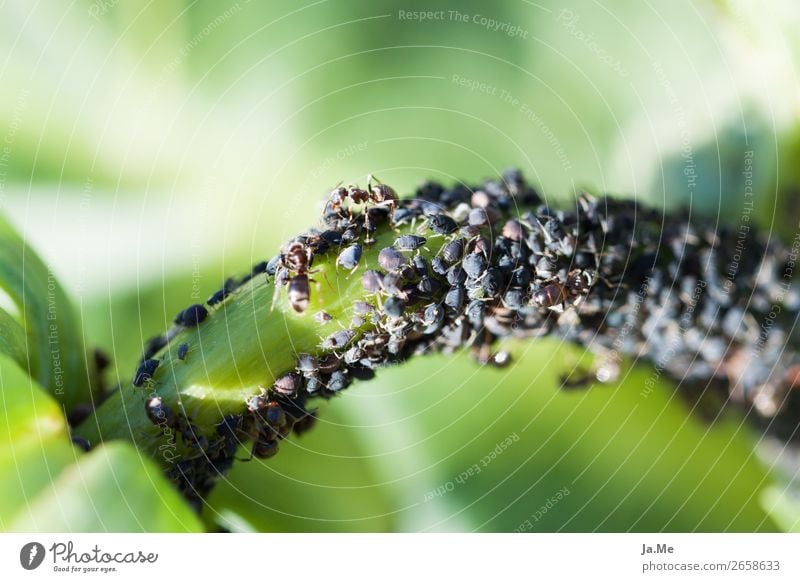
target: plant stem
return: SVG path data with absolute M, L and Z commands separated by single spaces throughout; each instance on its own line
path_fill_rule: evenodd
M 222 289 L 208 317 L 195 326 L 195 315 L 170 330 L 147 356 L 161 362 L 144 386 L 122 385 L 74 432 L 92 443 L 119 438 L 133 440 L 143 452 L 160 460 L 187 497 L 198 502 L 231 465 L 239 443 L 252 439 L 256 456 L 274 455 L 280 439 L 308 428 L 314 416 L 305 409 L 309 398 L 334 396 L 354 378 L 368 379 L 376 368 L 431 351 L 452 351 L 469 344 L 480 363 L 504 363 L 489 350 L 497 338 L 557 336 L 584 346 L 601 356 L 593 380 L 612 381 L 621 356 L 640 357 L 654 364 L 657 374 L 675 378 L 686 394 L 713 394 L 756 409 L 760 419 L 788 439 L 796 433 L 799 401 L 794 386 L 800 382 L 792 313 L 800 303 L 792 272 L 798 248 L 788 249 L 750 237 L 743 253 L 735 232 L 709 232 L 688 223 L 682 215 L 664 215 L 631 202 L 580 196 L 573 211 L 555 211 L 545 206 L 517 172 L 509 172 L 502 181 L 489 181 L 474 189 L 425 184 L 414 197 L 394 204 L 366 204 L 369 219 L 346 205 L 330 204 L 323 217 L 324 234 L 316 230 L 287 243 L 272 264 L 277 270 L 269 277 L 260 265 L 243 281 Z M 178 420 L 160 422 L 145 412 L 145 402 L 157 395 Z M 387 196 L 385 187 L 345 190 L 339 197 Z M 381 288 L 365 289 L 361 276 L 369 270 L 378 272 Z M 303 278 L 310 277 L 308 306 L 304 309 Z M 398 253 L 384 249 L 408 246 Z M 319 322 L 323 311 L 331 321 Z M 182 359 L 181 345 L 189 345 Z

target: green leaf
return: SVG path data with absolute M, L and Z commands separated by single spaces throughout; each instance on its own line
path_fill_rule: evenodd
M 195 532 L 204 531 L 198 518 L 173 487 L 164 478 L 151 460 L 143 457 L 128 443 L 116 442 L 98 447 L 65 470 L 12 520 L 10 529 L 14 531 Z
M 25 242 L 5 219 L 0 216 L 0 288 L 6 291 L 18 308 L 20 315 L 19 323 L 27 332 L 27 343 L 20 347 L 17 331 L 14 327 L 5 342 L 13 342 L 8 353 L 17 361 L 23 360 L 23 368 L 27 368 L 34 379 L 53 395 L 60 404 L 68 409 L 80 402 L 89 402 L 90 398 L 83 346 L 75 313 L 69 299 L 50 269 Z M 4 318 L 5 328 L 10 325 L 8 318 Z
M 26 345 L 24 329 L 17 321 L 4 310 L 0 308 L 0 353 L 8 356 L 21 367 L 26 366 L 26 353 L 25 349 Z
M 67 426 L 58 404 L 8 356 L 0 354 L 0 476 L 0 531 L 202 531 L 202 525 L 190 508 L 150 460 L 144 458 L 128 443 L 116 443 L 100 446 L 86 456 L 70 443 Z

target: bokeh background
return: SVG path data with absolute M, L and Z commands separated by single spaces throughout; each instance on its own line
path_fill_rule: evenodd
M 405 194 L 425 178 L 473 182 L 517 165 L 552 204 L 568 203 L 580 188 L 706 214 L 710 223 L 738 223 L 748 179 L 755 191 L 755 214 L 761 227 L 782 237 L 796 227 L 800 106 L 798 75 L 800 9 L 794 1 L 697 0 L 663 3 L 608 0 L 469 2 L 366 1 L 3 0 L 0 8 L 0 209 L 50 266 L 79 306 L 84 339 L 114 355 L 114 381 L 128 380 L 146 338 L 162 330 L 196 293 L 205 298 L 228 276 L 272 255 L 282 241 L 315 223 L 324 193 L 339 182 L 361 181 L 371 172 Z M 587 354 L 553 341 L 508 346 L 516 363 L 506 370 L 479 369 L 467 355 L 428 357 L 382 373 L 323 406 L 316 430 L 287 442 L 274 460 L 239 463 L 211 495 L 204 516 L 206 528 L 251 531 L 772 531 L 797 528 L 800 511 L 772 450 L 735 414 L 709 423 L 673 394 L 674 384 L 660 378 L 653 394 L 641 395 L 652 369 L 627 362 L 619 384 L 582 391 L 559 390 L 559 376 L 591 363 Z M 485 457 L 508 438 L 512 443 L 485 463 Z

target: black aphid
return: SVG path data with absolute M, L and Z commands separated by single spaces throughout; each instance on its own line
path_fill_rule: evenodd
M 432 269 L 434 273 L 441 276 L 445 276 L 451 266 L 442 257 L 438 255 L 432 259 L 431 264 Z
M 281 255 L 277 255 L 268 261 L 265 271 L 266 274 L 270 276 L 274 276 L 281 265 L 282 261 Z
M 504 283 L 504 278 L 503 273 L 500 268 L 493 267 L 486 270 L 485 274 L 481 281 L 481 285 L 486 297 L 496 297 L 500 292 Z
M 366 270 L 362 276 L 362 287 L 369 293 L 376 293 L 380 292 L 383 286 L 383 276 L 380 272 L 373 270 Z
M 460 311 L 464 303 L 466 294 L 464 288 L 459 285 L 450 288 L 445 297 L 444 302 L 446 306 L 455 311 Z
M 236 282 L 232 279 L 227 279 L 224 284 L 222 288 L 216 292 L 206 301 L 209 306 L 213 306 L 223 302 L 233 292 L 236 287 Z
M 405 310 L 406 304 L 403 300 L 397 297 L 390 297 L 384 302 L 383 309 L 385 313 L 391 317 L 398 318 L 402 316 Z
M 337 264 L 348 270 L 353 270 L 357 267 L 362 255 L 362 247 L 358 244 L 352 244 L 341 251 L 337 258 Z
M 458 227 L 457 223 L 449 216 L 442 214 L 436 214 L 428 217 L 428 225 L 431 230 L 437 234 L 444 235 L 450 234 L 456 231 Z
M 340 330 L 327 337 L 321 344 L 322 349 L 341 349 L 351 342 L 355 336 L 355 331 L 347 329 L 349 330 Z
M 418 276 L 426 276 L 430 274 L 427 262 L 423 256 L 417 253 L 412 259 L 411 263 L 413 268 L 415 272 Z
M 331 376 L 327 384 L 327 389 L 332 392 L 337 392 L 342 390 L 346 388 L 350 383 L 350 379 L 345 371 L 335 371 Z
M 430 296 L 436 293 L 441 288 L 441 284 L 437 280 L 432 277 L 425 276 L 421 278 L 417 285 L 417 289 L 422 296 Z
M 311 375 L 317 372 L 319 368 L 319 364 L 318 360 L 315 356 L 308 354 L 299 354 L 297 360 L 296 367 L 298 371 L 305 375 Z
M 462 262 L 462 268 L 470 278 L 476 279 L 483 275 L 489 263 L 483 253 L 477 252 L 472 252 L 466 256 Z
M 297 394 L 302 387 L 302 378 L 299 374 L 293 373 L 287 373 L 277 378 L 273 384 L 272 389 L 277 393 L 286 396 L 293 396 Z
M 151 338 L 147 341 L 142 359 L 142 361 L 150 359 L 168 344 L 168 338 L 162 334 Z
M 157 359 L 148 359 L 143 361 L 142 361 L 138 367 L 133 380 L 133 386 L 140 387 L 152 379 L 161 361 Z
M 425 237 L 409 234 L 407 235 L 403 235 L 397 238 L 394 242 L 394 246 L 397 250 L 404 251 L 411 251 L 416 250 L 425 245 L 426 241 Z
M 407 262 L 406 257 L 401 253 L 395 249 L 390 247 L 386 247 L 379 252 L 378 259 L 379 266 L 388 271 L 393 271 L 399 268 Z
M 193 327 L 198 325 L 206 319 L 208 315 L 208 310 L 202 305 L 198 304 L 194 304 L 185 309 L 178 314 L 175 320 L 175 323 L 188 327 Z
M 462 268 L 458 266 L 454 266 L 447 271 L 446 276 L 447 280 L 450 285 L 462 285 L 466 282 L 467 278 L 467 274 Z
M 91 445 L 89 441 L 82 437 L 77 435 L 72 435 L 71 438 L 72 443 L 77 446 L 85 452 L 89 452 L 91 449 Z
M 442 249 L 441 254 L 442 258 L 448 263 L 453 264 L 461 259 L 464 251 L 464 243 L 463 239 L 457 239 L 447 242 Z
M 187 353 L 188 355 L 189 348 L 189 344 L 187 343 L 183 343 L 179 345 L 177 352 L 177 356 L 179 360 L 185 360 Z
M 176 417 L 171 408 L 164 403 L 161 397 L 155 396 L 145 400 L 145 408 L 146 414 L 151 423 L 155 425 L 162 425 L 169 428 L 176 426 Z

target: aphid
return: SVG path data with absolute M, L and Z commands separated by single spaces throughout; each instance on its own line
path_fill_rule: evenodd
M 444 311 L 439 304 L 430 304 L 425 309 L 423 313 L 422 323 L 427 326 L 437 326 L 443 321 L 444 315 Z
M 445 297 L 444 304 L 451 309 L 458 312 L 464 304 L 465 298 L 465 292 L 463 286 L 457 285 L 450 288 Z
M 490 255 L 491 247 L 491 243 L 486 237 L 480 236 L 473 241 L 472 248 L 472 252 L 476 253 L 480 253 L 487 257 Z
M 189 346 L 188 343 L 181 343 L 178 348 L 177 355 L 178 359 L 182 361 L 185 360 L 186 356 L 187 355 L 189 350 Z
M 306 385 L 306 392 L 309 394 L 314 394 L 321 390 L 322 386 L 322 381 L 316 376 L 312 376 L 307 378 Z
M 358 244 L 352 244 L 341 251 L 337 258 L 337 264 L 344 268 L 352 271 L 356 269 L 362 256 L 362 247 Z
M 407 207 L 401 207 L 395 209 L 394 218 L 394 224 L 398 226 L 411 221 L 413 219 L 418 215 L 418 211 L 414 209 Z
M 305 375 L 311 375 L 316 373 L 319 368 L 319 361 L 315 356 L 308 354 L 299 354 L 296 364 L 296 367 L 298 371 Z
M 388 271 L 394 271 L 406 263 L 407 259 L 403 254 L 391 247 L 386 247 L 379 252 L 378 259 L 379 266 Z
M 77 446 L 85 452 L 89 452 L 91 449 L 91 445 L 89 441 L 82 437 L 77 435 L 72 435 L 71 438 L 72 443 Z
M 229 278 L 225 282 L 222 288 L 216 292 L 207 300 L 207 303 L 210 307 L 216 305 L 222 302 L 232 293 L 236 286 L 235 281 Z
M 168 344 L 168 339 L 163 335 L 158 335 L 149 339 L 146 343 L 142 360 L 150 359 Z
M 526 304 L 526 299 L 524 291 L 519 288 L 511 288 L 503 295 L 503 305 L 510 309 L 521 309 Z
M 335 371 L 331 376 L 327 384 L 327 389 L 332 392 L 336 392 L 340 391 L 344 389 L 349 385 L 350 381 L 348 376 L 345 371 Z
M 282 263 L 282 259 L 281 255 L 277 255 L 268 261 L 265 272 L 270 276 L 274 276 L 279 268 L 281 267 Z
M 383 276 L 380 272 L 373 270 L 366 270 L 362 276 L 362 287 L 369 293 L 376 293 L 380 292 L 383 286 Z
M 466 282 L 467 278 L 467 274 L 462 268 L 458 266 L 454 266 L 447 271 L 446 276 L 447 280 L 450 285 L 462 285 Z
M 477 252 L 472 252 L 464 257 L 462 263 L 462 267 L 469 277 L 476 279 L 483 275 L 489 263 L 483 253 Z
M 488 207 L 491 203 L 491 198 L 488 193 L 483 190 L 476 190 L 473 194 L 471 198 L 471 206 L 478 208 L 484 208 Z
M 328 354 L 320 358 L 319 363 L 319 369 L 321 373 L 329 374 L 333 372 L 339 368 L 340 364 L 339 358 L 334 354 Z
M 359 328 L 365 324 L 365 320 L 363 317 L 357 316 L 353 316 L 350 321 L 350 327 L 355 328 Z
M 527 268 L 521 267 L 516 269 L 511 273 L 510 284 L 515 286 L 522 287 L 527 287 L 529 284 L 531 279 L 530 272 Z
M 361 227 L 355 224 L 351 224 L 342 234 L 341 239 L 341 244 L 348 244 L 356 242 L 360 238 L 361 234 Z
M 425 245 L 426 241 L 425 237 L 409 234 L 398 237 L 394 242 L 394 247 L 400 251 L 411 251 L 416 250 Z
M 176 426 L 176 418 L 170 407 L 163 402 L 162 398 L 157 395 L 146 400 L 144 405 L 146 414 L 151 423 L 155 425 L 163 425 L 167 427 L 172 427 Z
M 485 309 L 485 302 L 478 299 L 475 299 L 470 302 L 467 307 L 467 317 L 473 328 L 480 328 L 483 324 Z
M 428 217 L 428 225 L 431 230 L 437 234 L 446 235 L 453 233 L 458 227 L 457 223 L 449 216 L 442 214 L 435 214 Z
M 411 264 L 417 276 L 425 276 L 429 275 L 428 263 L 422 255 L 418 254 L 412 258 Z
M 342 240 L 342 234 L 335 230 L 326 230 L 320 234 L 320 237 L 328 243 L 333 246 L 337 246 L 341 244 Z
M 464 251 L 464 243 L 463 239 L 457 239 L 447 242 L 442 249 L 441 254 L 442 258 L 449 264 L 453 264 L 461 259 Z
M 425 276 L 427 277 L 422 277 L 417 285 L 417 290 L 424 296 L 429 296 L 434 294 L 441 288 L 441 284 L 435 279 L 431 277 Z
M 305 273 L 291 278 L 289 282 L 288 296 L 289 302 L 294 311 L 298 313 L 303 313 L 307 308 L 309 304 L 310 296 L 309 278 Z
M 331 315 L 324 311 L 320 311 L 316 313 L 314 318 L 316 323 L 323 325 L 329 322 L 333 319 Z
M 504 277 L 502 272 L 499 268 L 493 267 L 486 270 L 485 274 L 481 281 L 481 286 L 486 296 L 491 297 L 495 297 L 500 291 L 504 282 Z
M 519 241 L 525 238 L 525 229 L 521 223 L 518 220 L 510 219 L 505 224 L 502 229 L 502 236 L 513 241 Z
M 287 373 L 277 378 L 272 387 L 276 393 L 286 396 L 293 396 L 297 394 L 302 386 L 302 377 L 295 373 Z
M 441 276 L 445 276 L 450 266 L 441 256 L 437 255 L 432 259 L 431 264 L 432 269 L 436 274 Z
M 354 346 L 346 351 L 343 357 L 344 362 L 349 366 L 351 366 L 355 364 L 365 357 L 365 353 L 364 350 L 357 346 Z
M 550 259 L 546 257 L 542 257 L 536 264 L 535 268 L 536 276 L 541 279 L 549 279 L 553 277 L 558 266 Z
M 335 332 L 326 338 L 321 344 L 321 348 L 327 350 L 343 348 L 353 340 L 356 334 L 353 330 L 346 329 Z
M 488 224 L 489 220 L 486 210 L 482 208 L 473 208 L 470 212 L 468 216 L 468 224 L 472 226 L 477 226 L 479 227 Z
M 391 317 L 398 318 L 402 316 L 405 310 L 406 305 L 404 301 L 398 297 L 391 297 L 386 300 L 383 307 L 384 312 Z
M 152 380 L 154 374 L 160 363 L 160 360 L 156 359 L 147 359 L 142 361 L 138 367 L 133 380 L 133 386 L 140 387 L 151 380 Z
M 175 319 L 175 323 L 188 327 L 193 327 L 198 325 L 206 319 L 208 315 L 208 310 L 202 305 L 196 304 L 190 306 L 179 313 Z

